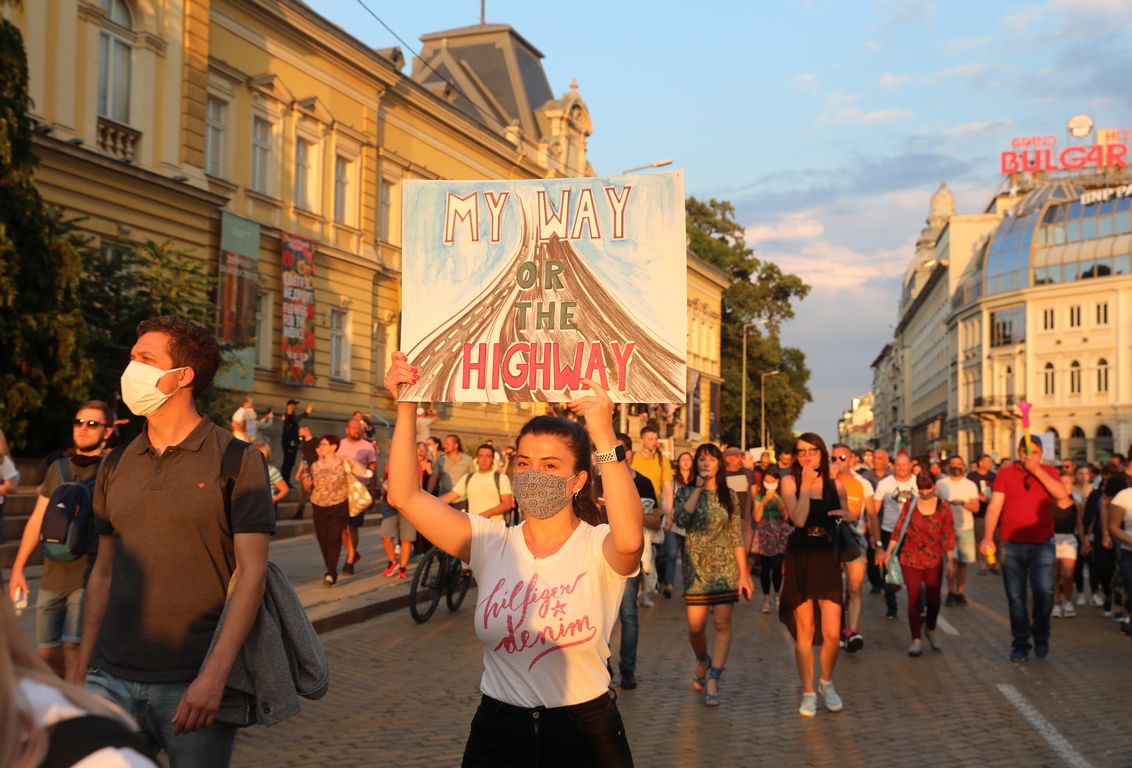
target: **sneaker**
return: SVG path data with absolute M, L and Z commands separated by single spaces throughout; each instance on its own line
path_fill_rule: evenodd
M 771 613 L 770 600 L 770 596 L 765 596 L 762 607 L 762 613 Z
M 925 631 L 929 644 L 934 651 L 940 651 L 942 648 L 942 642 L 938 631 L 934 632 L 929 632 Z
M 1048 655 L 1049 649 L 1048 643 L 1037 643 L 1036 641 L 1034 651 L 1037 659 L 1044 659 Z
M 814 717 L 816 714 L 816 693 L 804 693 L 803 695 L 801 704 L 798 710 L 799 714 L 805 717 Z
M 1051 611 L 1050 618 L 1062 618 L 1062 608 L 1058 605 L 1054 605 Z
M 351 576 L 354 575 L 354 563 L 349 563 L 344 564 L 342 572 L 344 576 L 345 575 Z
M 654 602 L 651 598 L 648 593 L 642 593 L 640 597 L 640 605 L 644 607 L 654 607 Z
M 399 568 L 397 576 L 398 579 L 408 579 L 409 577 L 407 568 Z
M 958 593 L 956 596 L 956 602 L 958 606 L 968 606 L 969 602 L 965 594 L 966 593 Z
M 1113 617 L 1113 604 L 1111 598 L 1106 598 L 1103 602 L 1103 617 Z
M 395 575 L 398 569 L 397 563 L 390 562 L 387 567 L 383 571 L 383 576 L 387 577 L 391 577 Z
M 819 688 L 828 710 L 832 712 L 839 712 L 843 707 L 843 703 L 835 689 L 832 681 L 820 681 Z
M 922 645 L 920 639 L 914 639 L 908 649 L 908 655 L 912 657 L 919 657 L 922 653 Z
M 333 586 L 336 580 L 330 574 L 326 574 L 323 581 L 325 586 L 328 587 Z
M 944 603 L 945 607 L 953 607 L 959 604 L 959 603 L 955 594 L 949 592 L 946 597 Z
M 1009 658 L 1011 662 L 1018 663 L 1022 663 L 1028 661 L 1028 651 L 1017 649 L 1011 651 Z
M 1105 602 L 1102 596 L 1094 593 L 1091 599 L 1091 606 L 1095 608 L 1098 607 L 1102 607 L 1105 603 Z
M 1084 593 L 1079 593 L 1076 601 L 1076 605 L 1083 606 L 1087 605 L 1087 600 Z
M 851 629 L 846 644 L 846 651 L 850 653 L 854 653 L 864 648 L 864 637 L 854 630 Z
M 669 584 L 665 584 L 662 590 L 662 593 L 666 599 L 671 599 L 673 592 L 673 587 Z
M 847 649 L 847 641 L 849 630 L 842 628 L 839 641 L 839 648 L 843 649 Z
M 897 609 L 891 608 L 886 611 L 885 619 L 889 620 L 897 620 Z
M 1076 617 L 1075 609 L 1071 601 L 1066 600 L 1062 607 L 1062 616 L 1065 618 L 1072 618 Z
M 638 685 L 634 671 L 630 670 L 621 670 L 621 677 L 620 688 L 629 690 L 636 689 Z

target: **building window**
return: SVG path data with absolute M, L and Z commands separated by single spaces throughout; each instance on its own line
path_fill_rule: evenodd
M 386 367 L 388 334 L 389 326 L 380 323 L 376 325 L 376 330 L 374 336 L 374 361 L 375 385 L 379 387 L 383 386 L 385 377 Z
M 1081 323 L 1081 306 L 1074 306 L 1069 308 L 1069 327 L 1080 327 Z
M 272 126 L 268 121 L 262 118 L 256 117 L 253 121 L 252 175 L 251 182 L 251 188 L 256 192 L 263 194 L 269 194 L 268 180 L 272 154 Z
M 1081 367 L 1079 362 L 1073 361 L 1070 366 L 1069 379 L 1069 384 L 1070 394 L 1081 394 Z
M 1043 330 L 1055 330 L 1055 310 L 1051 308 L 1043 309 Z
M 1101 302 L 1096 304 L 1096 324 L 1099 326 L 1108 324 L 1108 302 Z
M 331 309 L 329 318 L 330 328 L 330 339 L 329 374 L 331 378 L 344 381 L 348 380 L 350 372 L 349 368 L 351 351 L 347 333 L 348 321 L 348 311 L 340 309 Z
M 273 347 L 272 328 L 272 313 L 273 305 L 271 293 L 262 292 L 257 295 L 255 323 L 256 332 L 255 349 L 255 367 L 263 369 L 271 369 L 271 352 Z
M 1043 391 L 1045 395 L 1055 395 L 1055 371 L 1052 363 L 1047 363 L 1044 367 L 1044 386 Z
M 208 174 L 217 177 L 223 177 L 223 151 L 226 104 L 218 99 L 209 96 L 206 107 L 205 164 L 205 169 Z
M 98 86 L 98 114 L 122 124 L 129 124 L 132 56 L 132 15 L 124 0 L 102 0 L 101 6 L 106 15 L 100 35 Z
M 991 331 L 990 347 L 996 347 L 1017 344 L 1025 341 L 1025 307 L 1016 307 L 990 313 Z
M 340 155 L 335 158 L 334 216 L 335 221 L 349 225 L 353 225 L 353 208 L 350 197 L 351 191 L 352 163 Z
M 380 183 L 379 224 L 379 231 L 378 235 L 380 241 L 390 243 L 392 242 L 392 200 L 394 183 L 383 179 Z
M 311 146 L 307 141 L 297 140 L 295 158 L 295 180 L 294 201 L 296 206 L 305 210 L 312 210 L 312 201 L 310 193 L 310 185 L 312 181 L 313 173 L 311 157 Z
M 1106 359 L 1101 358 L 1098 362 L 1097 366 L 1097 393 L 1107 393 L 1109 390 L 1109 365 Z

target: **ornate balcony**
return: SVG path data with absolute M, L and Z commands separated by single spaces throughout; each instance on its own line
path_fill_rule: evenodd
M 997 412 L 1015 415 L 1013 409 L 1018 403 L 1026 401 L 1026 395 L 1001 395 L 997 396 L 985 396 L 975 397 L 973 401 L 973 410 L 976 412 Z
M 98 146 L 101 151 L 117 159 L 129 162 L 135 161 L 135 153 L 142 134 L 134 129 L 101 116 L 98 119 Z

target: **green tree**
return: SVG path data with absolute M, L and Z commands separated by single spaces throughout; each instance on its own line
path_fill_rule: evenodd
M 752 445 L 760 441 L 760 374 L 775 370 L 782 373 L 766 377 L 766 417 L 771 446 L 790 442 L 794 422 L 811 398 L 808 388 L 809 371 L 802 350 L 780 346 L 779 335 L 782 323 L 794 317 L 793 303 L 804 298 L 811 289 L 798 276 L 782 272 L 774 262 L 758 259 L 746 244 L 742 227 L 734 219 L 735 211 L 730 202 L 712 199 L 705 203 L 693 197 L 686 200 L 686 224 L 692 252 L 728 275 L 732 282 L 722 295 L 721 351 L 723 386 L 721 396 L 722 439 L 736 445 L 741 440 L 742 378 L 747 375 L 747 442 Z M 765 324 L 747 329 L 747 360 L 742 359 L 744 325 L 764 319 Z
M 44 203 L 34 185 L 35 158 L 32 144 L 35 127 L 29 116 L 28 71 L 22 36 L 11 22 L 0 17 L 0 341 L 0 427 L 15 447 L 27 445 L 29 426 L 43 410 L 81 397 L 90 378 L 90 367 L 82 349 L 82 317 L 79 307 L 79 286 L 82 264 L 80 254 L 81 241 L 72 225 Z

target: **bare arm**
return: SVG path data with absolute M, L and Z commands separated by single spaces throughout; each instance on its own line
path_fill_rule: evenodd
M 663 505 L 661 514 L 671 515 L 673 511 L 674 498 L 673 481 L 670 479 L 663 482 L 661 487 L 662 493 L 662 500 Z
M 975 513 L 979 512 L 980 502 L 977 495 L 963 503 L 963 507 L 968 511 Z
M 810 499 L 809 492 L 805 490 L 807 473 L 815 475 L 812 470 L 807 469 L 803 471 L 802 483 L 803 489 L 799 489 L 792 474 L 787 476 L 781 480 L 780 490 L 789 520 L 796 527 L 804 526 L 809 514 L 809 503 Z
M 233 538 L 236 567 L 234 573 L 235 583 L 224 624 L 214 647 L 201 671 L 183 695 L 172 721 L 175 725 L 174 735 L 189 733 L 211 726 L 219 709 L 222 697 L 233 663 L 254 623 L 263 600 L 266 582 L 270 533 L 236 533 Z
M 274 485 L 276 492 L 272 499 L 274 503 L 278 503 L 287 496 L 290 490 L 285 481 L 279 479 Z
M 1111 508 L 1115 514 L 1109 515 L 1109 526 L 1108 530 L 1112 538 L 1121 542 L 1124 546 L 1128 547 L 1132 546 L 1132 535 L 1123 529 L 1123 522 L 1127 511 L 1123 507 L 1116 505 L 1111 505 Z
M 988 506 L 985 522 L 985 529 L 984 538 L 980 545 L 980 550 L 986 550 L 988 544 L 993 551 L 994 547 L 994 533 L 997 528 L 1005 500 L 1005 494 L 1001 492 L 993 492 L 991 500 Z
M 415 431 L 416 405 L 410 402 L 402 402 L 397 404 L 397 416 L 389 456 L 388 503 L 399 511 L 421 533 L 445 552 L 466 561 L 470 560 L 472 531 L 470 519 L 467 515 L 454 509 L 421 488 L 417 464 Z M 386 386 L 395 399 L 400 385 L 414 383 L 418 377 L 402 352 L 395 352 L 386 379 Z M 439 476 L 434 472 L 433 481 Z M 430 480 L 430 488 L 436 484 Z
M 15 601 L 15 591 L 18 587 L 28 594 L 29 590 L 24 573 L 27 561 L 38 545 L 41 526 L 49 498 L 39 495 L 33 512 L 25 526 L 17 554 L 12 567 L 9 583 L 9 596 Z
M 84 686 L 88 666 L 93 654 L 107 606 L 113 568 L 115 544 L 113 535 L 100 535 L 98 552 L 85 592 L 81 643 L 76 668 L 74 683 L 80 687 Z
M 871 495 L 864 500 L 866 515 L 866 524 L 874 543 L 882 541 L 876 499 Z

